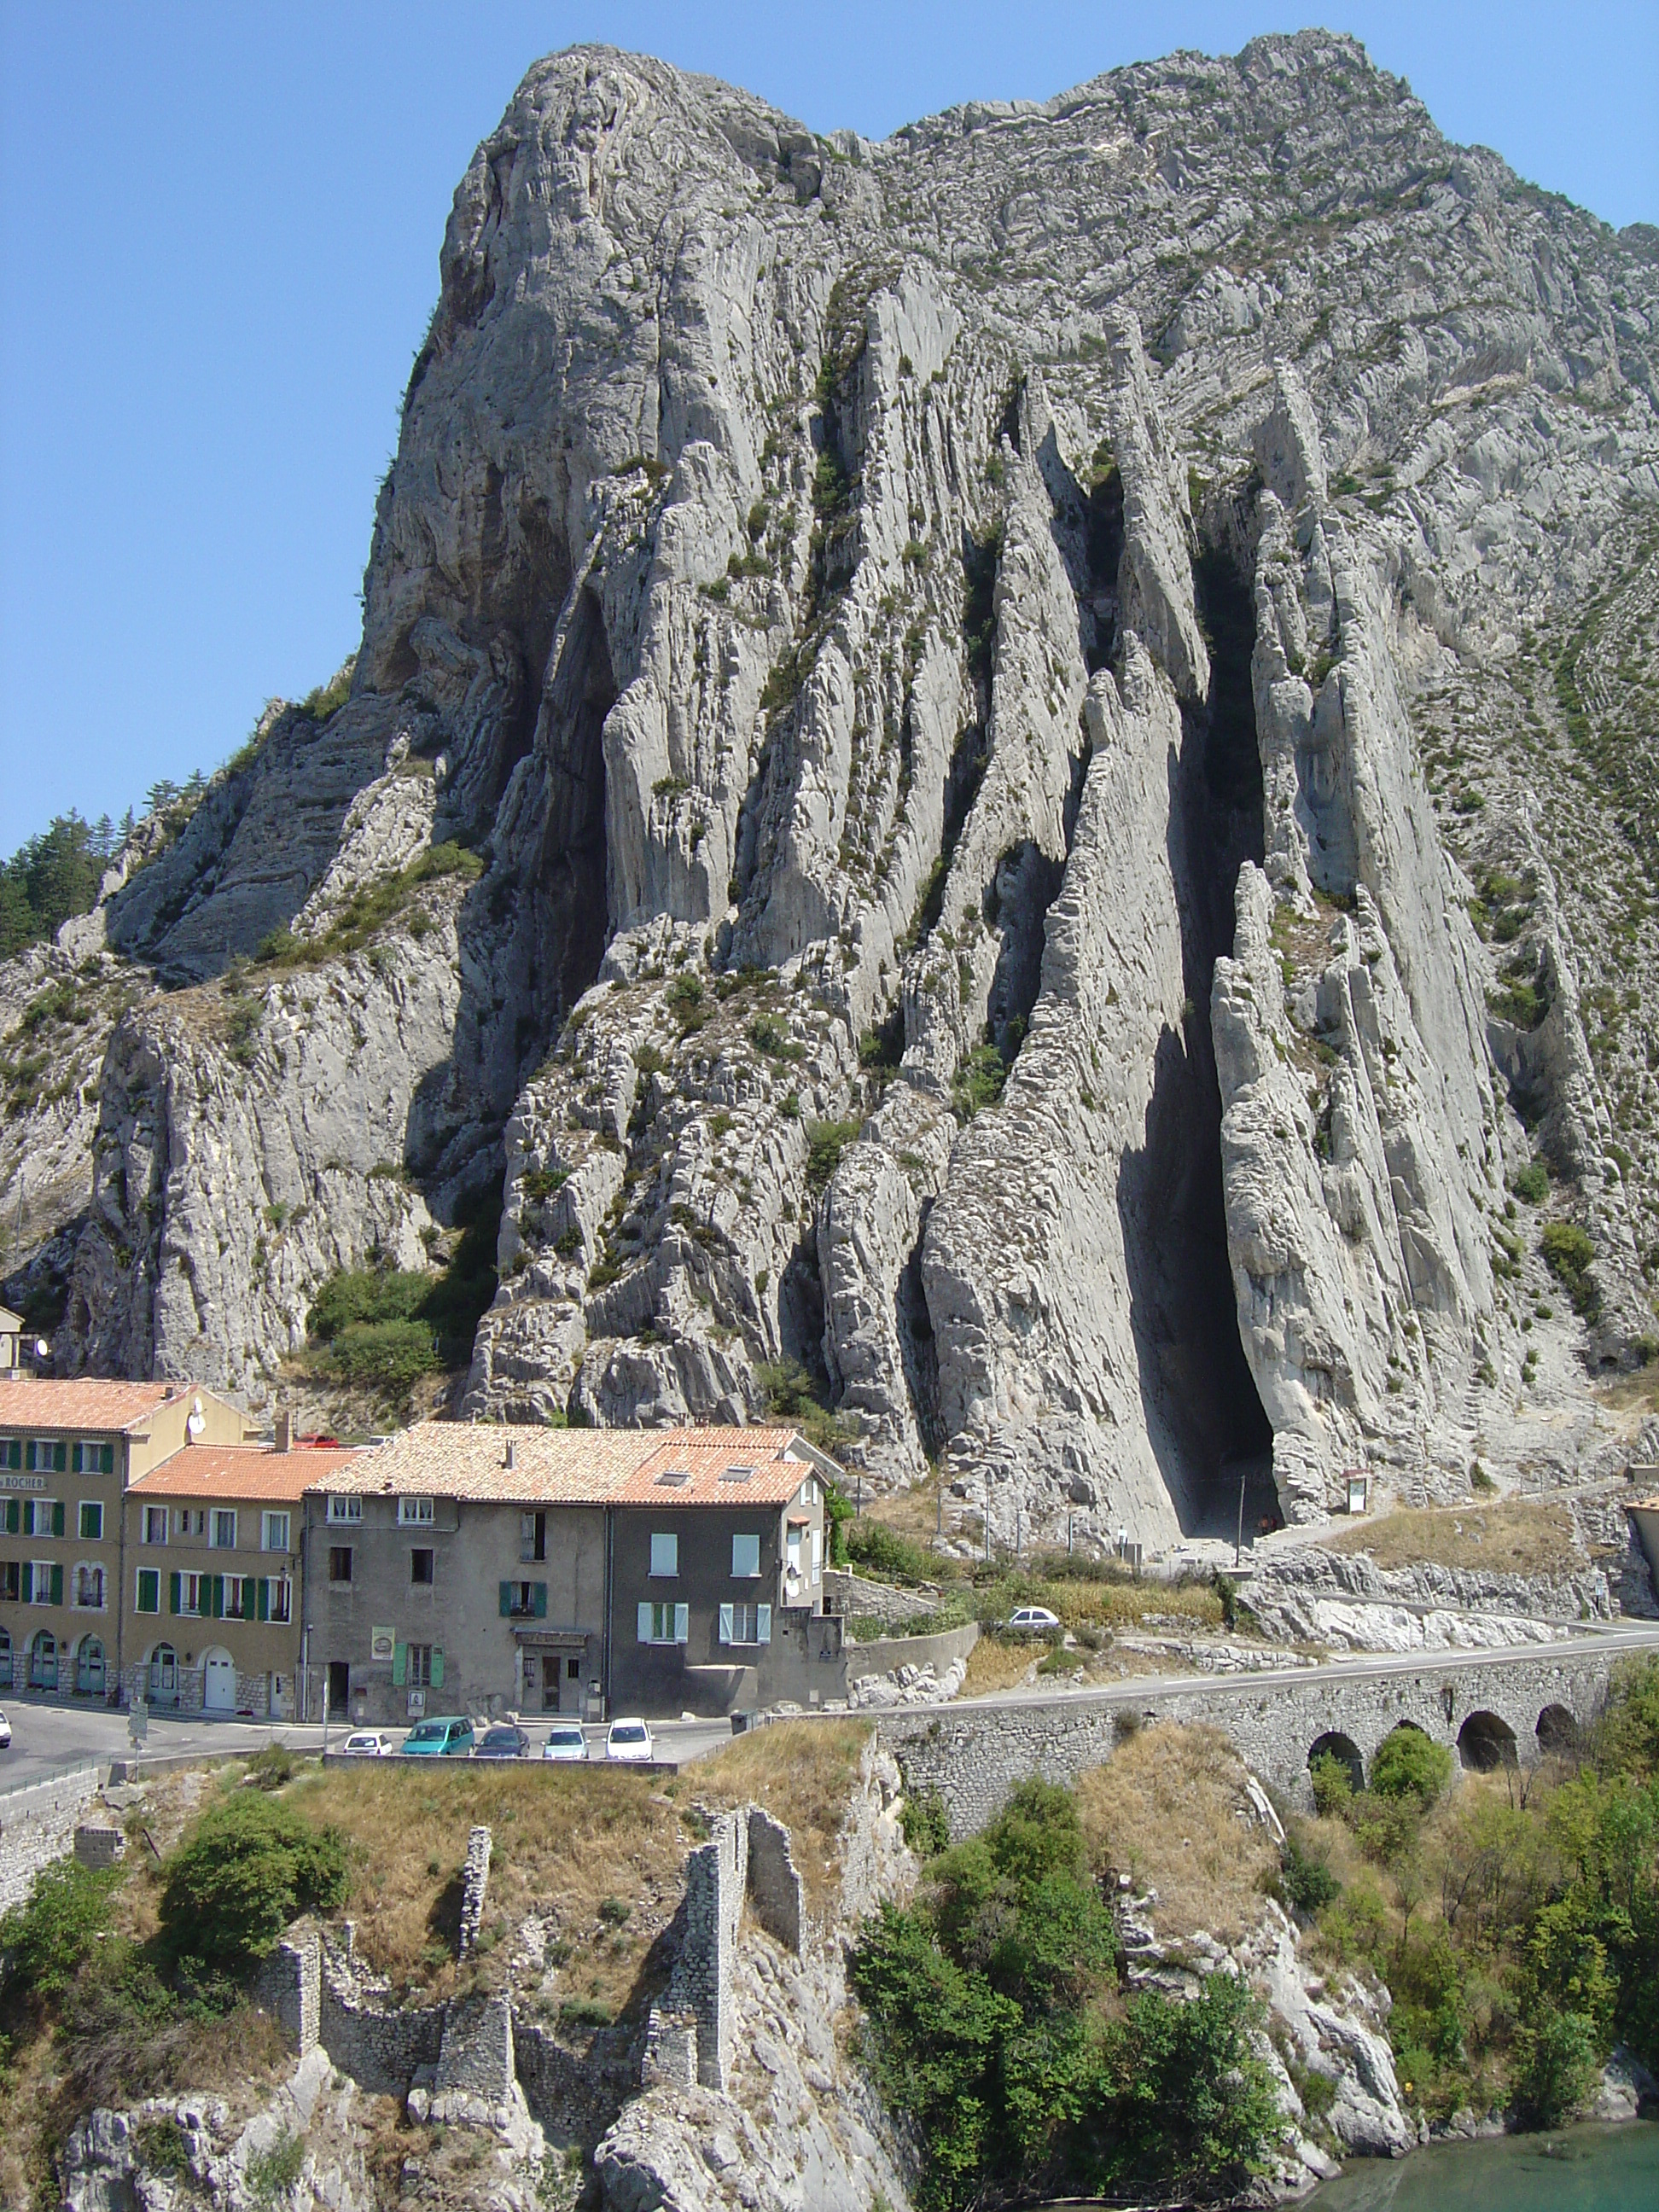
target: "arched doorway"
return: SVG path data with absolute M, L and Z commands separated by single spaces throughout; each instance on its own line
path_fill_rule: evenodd
M 82 1639 L 76 1654 L 74 1687 L 78 1693 L 102 1698 L 106 1688 L 106 1657 L 102 1643 L 96 1636 L 88 1634 Z
M 1548 1758 L 1571 1759 L 1577 1757 L 1581 1747 L 1581 1731 L 1576 1717 L 1570 1710 L 1557 1703 L 1544 1707 L 1536 1722 L 1535 1733 L 1540 1755 Z
M 29 1650 L 28 1687 L 54 1692 L 58 1686 L 58 1644 L 52 1632 L 41 1629 L 33 1638 Z
M 1346 1771 L 1352 1790 L 1358 1792 L 1364 1787 L 1364 1761 L 1358 1747 L 1351 1737 L 1338 1731 L 1329 1731 L 1319 1736 L 1309 1749 L 1308 1760 L 1310 1774 L 1315 1771 L 1316 1762 L 1328 1759 L 1336 1760 Z
M 176 1652 L 170 1644 L 161 1644 L 152 1648 L 148 1668 L 148 1694 L 150 1704 L 176 1705 L 178 1701 L 178 1666 Z
M 211 1647 L 203 1654 L 204 1683 L 204 1710 L 210 1712 L 234 1713 L 236 1704 L 236 1668 L 231 1655 L 222 1647 Z
M 10 1689 L 13 1680 L 13 1649 L 9 1631 L 0 1626 L 0 1687 Z
M 1477 1711 L 1468 1716 L 1458 1733 L 1457 1747 L 1461 1765 L 1468 1771 L 1490 1772 L 1517 1765 L 1517 1745 L 1513 1729 L 1499 1717 L 1489 1711 Z

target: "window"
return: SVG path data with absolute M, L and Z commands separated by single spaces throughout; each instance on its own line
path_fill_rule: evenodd
M 0 1562 L 0 1601 L 15 1602 L 19 1601 L 21 1584 L 20 1564 L 14 1560 Z
M 525 1581 L 502 1581 L 499 1585 L 499 1609 L 501 1616 L 507 1618 L 544 1618 L 547 1611 L 547 1586 L 545 1583 Z
M 73 1583 L 72 1604 L 77 1608 L 100 1610 L 105 1609 L 105 1569 L 100 1565 L 82 1563 L 76 1567 Z
M 99 1501 L 83 1501 L 79 1502 L 78 1511 L 79 1535 L 82 1540 L 100 1541 L 103 1534 L 103 1504 Z
M 326 1517 L 331 1524 L 360 1524 L 362 1518 L 362 1498 L 358 1495 L 330 1494 Z
M 684 1644 L 689 1635 L 689 1608 L 684 1603 L 641 1601 L 638 1607 L 638 1641 L 649 1644 Z
M 42 1605 L 61 1604 L 63 1569 L 51 1562 L 37 1560 L 29 1564 L 32 1577 L 31 1602 Z
M 22 1441 L 16 1437 L 0 1438 L 0 1468 L 21 1470 L 22 1463 Z
M 264 1578 L 259 1584 L 259 1618 L 277 1624 L 286 1624 L 291 1620 L 291 1581 L 286 1577 Z
M 27 1535 L 61 1537 L 64 1534 L 65 1519 L 64 1504 L 45 1498 L 26 1500 L 23 1506 L 23 1534 Z
M 544 1511 L 525 1510 L 520 1515 L 520 1559 L 521 1562 L 544 1562 L 546 1559 L 546 1515 Z
M 290 1515 L 284 1511 L 268 1511 L 264 1514 L 262 1547 L 264 1551 L 287 1553 L 290 1548 Z
M 772 1608 L 769 1604 L 721 1604 L 719 1610 L 719 1640 L 724 1644 L 763 1644 L 770 1642 Z
M 185 1573 L 180 1577 L 180 1600 L 179 1610 L 183 1615 L 196 1616 L 210 1611 L 210 1593 L 211 1577 L 199 1573 Z
M 25 1450 L 25 1466 L 30 1472 L 66 1472 L 68 1455 L 66 1443 L 63 1440 L 28 1439 Z
M 673 1577 L 678 1576 L 678 1534 L 654 1533 L 650 1537 L 650 1575 L 653 1577 Z
M 235 1576 L 223 1577 L 223 1618 L 235 1620 L 245 1620 L 250 1617 L 253 1586 L 252 1578 Z
M 233 1510 L 216 1509 L 211 1512 L 210 1541 L 214 1548 L 235 1549 L 237 1536 L 237 1514 Z
M 434 1582 L 435 1553 L 432 1548 L 416 1547 L 411 1550 L 410 1584 L 431 1587 Z
M 811 1579 L 816 1582 L 821 1578 L 823 1548 L 823 1532 L 821 1527 L 815 1525 L 811 1532 Z
M 400 1525 L 428 1527 L 434 1522 L 434 1499 L 429 1497 L 403 1496 L 399 1499 L 398 1517 Z M 334 1517 L 332 1509 L 335 1501 L 331 1500 L 331 1517 Z M 359 1518 L 361 1512 L 361 1500 L 355 1500 L 359 1507 Z
M 329 1580 L 331 1584 L 350 1584 L 352 1581 L 353 1552 L 350 1546 L 331 1547 L 329 1552 Z
M 757 1534 L 734 1534 L 732 1540 L 732 1574 L 734 1578 L 757 1578 L 760 1573 L 760 1554 L 761 1539 Z
M 73 1444 L 70 1472 L 112 1474 L 114 1466 L 114 1449 L 112 1443 L 93 1441 L 80 1441 Z
M 409 1687 L 423 1687 L 431 1686 L 433 1647 L 417 1644 L 410 1644 L 405 1647 L 405 1682 Z
M 179 1510 L 176 1516 L 177 1533 L 182 1537 L 200 1536 L 206 1533 L 206 1510 L 185 1508 Z
M 165 1506 L 146 1505 L 143 1510 L 142 1540 L 145 1545 L 163 1545 L 167 1541 L 168 1524 L 168 1510 Z
M 155 1569 L 139 1569 L 137 1574 L 136 1609 L 139 1613 L 158 1614 L 160 1611 L 160 1571 Z

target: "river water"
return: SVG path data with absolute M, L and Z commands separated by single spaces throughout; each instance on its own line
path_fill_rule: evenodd
M 1637 2123 L 1613 2127 L 1583 2126 L 1547 2135 L 1528 2135 L 1431 2147 L 1399 2160 L 1359 2160 L 1303 2201 L 1309 2212 L 1659 2212 L 1659 2124 Z

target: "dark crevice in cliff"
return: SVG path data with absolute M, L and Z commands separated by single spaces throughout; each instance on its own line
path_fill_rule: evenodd
M 1183 708 L 1183 744 L 1171 766 L 1168 854 L 1179 903 L 1186 1008 L 1179 1034 L 1166 1029 L 1158 1044 L 1143 1149 L 1125 1156 L 1119 1190 L 1148 1429 L 1172 1437 L 1189 1479 L 1170 1482 L 1188 1526 L 1211 1519 L 1235 1491 L 1241 1464 L 1270 1457 L 1273 1435 L 1242 1347 L 1227 1243 L 1220 1143 L 1220 1099 L 1208 1019 L 1215 961 L 1232 950 L 1234 887 L 1243 860 L 1263 858 L 1262 789 L 1249 671 L 1255 623 L 1249 592 L 1224 554 L 1204 552 L 1196 565 L 1198 605 L 1211 651 L 1211 684 L 1204 702 Z

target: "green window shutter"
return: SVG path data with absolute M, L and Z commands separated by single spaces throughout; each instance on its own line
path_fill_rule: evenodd
M 759 1644 L 769 1644 L 771 1639 L 772 1607 L 769 1604 L 759 1604 L 757 1608 L 757 1640 Z
M 55 1607 L 63 1604 L 64 1583 L 64 1570 L 62 1565 L 54 1563 L 51 1570 L 51 1602 Z
M 175 1616 L 179 1615 L 181 1605 L 181 1573 L 178 1571 L 173 1571 L 169 1577 L 169 1613 Z
M 432 1687 L 441 1687 L 444 1680 L 444 1652 L 441 1647 L 434 1647 L 432 1652 L 430 1669 L 430 1683 Z
M 653 1640 L 653 1607 L 649 1601 L 639 1601 L 637 1608 L 637 1635 L 639 1643 L 648 1643 Z
M 211 1579 L 210 1613 L 212 1618 L 220 1619 L 224 1616 L 224 1597 L 225 1578 L 221 1575 L 215 1575 Z
M 140 1570 L 137 1579 L 137 1610 L 141 1613 L 153 1614 L 159 1613 L 159 1571 L 155 1570 Z
M 504 1579 L 498 1583 L 499 1609 L 501 1617 L 508 1617 L 512 1611 L 512 1584 Z
M 720 1603 L 719 1609 L 719 1640 L 723 1644 L 729 1645 L 734 1641 L 734 1608 L 731 1603 Z
M 62 1539 L 65 1530 L 65 1517 L 64 1503 L 58 1501 L 52 1504 L 52 1532 L 54 1537 Z
M 546 1618 L 548 1607 L 548 1585 L 544 1583 L 537 1583 L 532 1586 L 533 1605 L 533 1616 L 538 1619 Z
M 21 1567 L 21 1602 L 26 1604 L 33 1602 L 33 1563 L 24 1561 Z
M 15 1497 L 5 1500 L 5 1529 L 7 1534 L 15 1535 L 20 1531 L 20 1502 Z
M 258 1580 L 257 1586 L 257 1620 L 262 1622 L 268 1621 L 270 1615 L 270 1578 L 263 1577 Z
M 675 1604 L 673 1611 L 674 1623 L 674 1640 L 677 1644 L 684 1644 L 689 1641 L 689 1607 L 686 1603 Z
M 407 1644 L 398 1641 L 394 1645 L 392 1677 L 394 1686 L 405 1686 L 407 1675 Z

